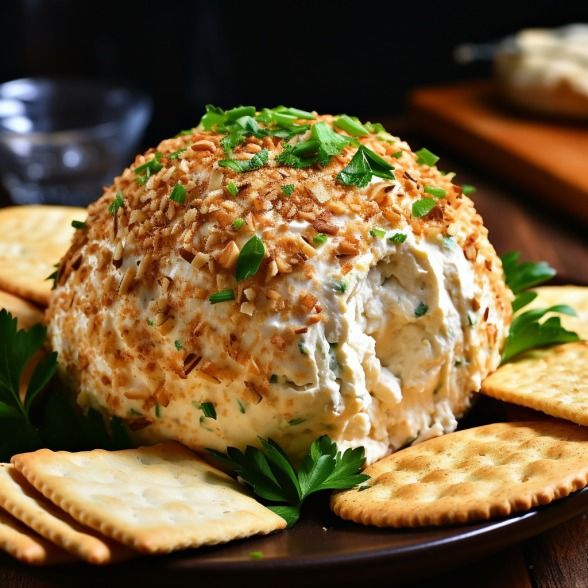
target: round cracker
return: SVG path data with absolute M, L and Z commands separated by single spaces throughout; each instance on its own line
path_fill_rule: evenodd
M 87 215 L 86 209 L 73 207 L 51 206 L 18 206 L 0 209 L 0 288 L 15 295 L 26 298 L 43 305 L 48 304 L 52 283 L 46 278 L 55 271 L 55 267 L 68 248 L 75 230 L 71 225 L 72 220 L 84 220 Z
M 365 473 L 372 476 L 366 487 L 337 493 L 331 498 L 331 507 L 338 516 L 359 523 L 384 527 L 411 527 L 435 525 L 458 524 L 504 516 L 548 503 L 582 488 L 588 483 L 588 429 L 552 420 L 535 422 L 497 423 L 460 431 L 433 439 L 400 451 L 366 468 Z
M 43 323 L 44 315 L 37 307 L 21 298 L 0 290 L 0 309 L 4 309 L 11 313 L 13 317 L 17 318 L 19 329 L 28 329 L 38 323 Z

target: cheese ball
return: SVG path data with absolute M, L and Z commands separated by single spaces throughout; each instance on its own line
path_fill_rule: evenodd
M 320 435 L 328 435 L 342 448 L 364 446 L 369 463 L 403 446 L 454 430 L 484 377 L 497 367 L 511 317 L 511 293 L 505 286 L 502 267 L 474 205 L 449 174 L 435 168 L 436 156 L 424 149 L 416 152 L 378 125 L 283 108 L 258 112 L 242 107 L 231 111 L 211 110 L 199 127 L 167 140 L 137 158 L 89 208 L 88 218 L 63 259 L 48 311 L 50 342 L 59 355 L 60 370 L 80 404 L 123 419 L 142 443 L 172 438 L 196 450 L 259 445 L 259 437 L 274 439 L 296 461 Z

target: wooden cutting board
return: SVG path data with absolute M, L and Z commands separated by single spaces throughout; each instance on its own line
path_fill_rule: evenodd
M 552 121 L 533 117 L 510 108 L 501 102 L 491 81 L 480 81 L 418 89 L 410 95 L 410 109 L 413 122 L 419 129 L 444 145 L 448 145 L 485 167 L 525 188 L 531 197 L 541 198 L 570 213 L 584 222 L 588 222 L 588 124 Z

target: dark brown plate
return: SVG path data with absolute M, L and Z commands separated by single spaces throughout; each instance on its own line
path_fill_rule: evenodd
M 182 552 L 167 557 L 143 558 L 133 562 L 97 569 L 82 564 L 50 569 L 32 569 L 21 566 L 6 558 L 0 558 L 2 568 L 16 577 L 24 574 L 33 582 L 26 585 L 40 588 L 95 585 L 110 588 L 117 586 L 165 587 L 180 586 L 248 586 L 280 588 L 322 586 L 355 586 L 386 579 L 387 583 L 421 579 L 464 564 L 540 533 L 588 510 L 588 488 L 545 507 L 492 522 L 451 527 L 400 530 L 366 527 L 342 521 L 330 513 L 326 497 L 318 497 L 307 504 L 302 519 L 293 529 L 270 536 L 239 541 L 227 545 Z M 482 396 L 478 403 L 462 423 L 463 427 L 515 418 L 521 420 L 541 417 L 531 411 L 525 412 Z M 252 559 L 250 554 L 255 551 L 263 552 L 263 559 Z

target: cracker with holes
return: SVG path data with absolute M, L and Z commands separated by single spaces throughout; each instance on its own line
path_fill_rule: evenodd
M 0 550 L 4 551 L 21 562 L 32 565 L 55 565 L 73 561 L 76 559 L 69 554 L 38 535 L 6 512 L 0 511 Z
M 93 564 L 105 564 L 127 559 L 137 554 L 127 547 L 115 542 L 80 524 L 34 489 L 11 464 L 0 464 L 0 506 L 17 519 L 49 541 L 81 559 Z
M 31 300 L 39 304 L 44 305 L 48 304 L 52 283 L 46 278 L 55 271 L 55 266 L 68 249 L 75 230 L 71 225 L 73 220 L 84 221 L 88 212 L 82 208 L 53 206 L 19 206 L 0 209 L 0 288 L 15 295 Z
M 566 344 L 544 349 L 533 350 L 502 366 L 482 382 L 482 392 L 487 395 L 508 402 L 541 411 L 552 416 L 568 420 L 588 427 L 588 342 L 579 342 Z
M 180 549 L 220 543 L 257 534 L 265 534 L 285 528 L 286 521 L 253 499 L 232 479 L 203 461 L 188 450 L 175 443 L 164 443 L 150 447 L 117 451 L 96 450 L 76 453 L 54 452 L 44 449 L 13 457 L 13 465 L 35 488 L 79 522 L 136 550 L 146 553 L 165 553 Z
M 497 423 L 457 432 L 426 441 L 393 454 L 366 468 L 365 473 L 372 476 L 365 489 L 357 489 L 336 493 L 330 501 L 336 515 L 359 523 L 384 527 L 413 527 L 435 525 L 458 524 L 504 516 L 552 502 L 584 487 L 588 482 L 588 429 L 557 421 Z
M 17 318 L 19 329 L 28 329 L 38 323 L 43 323 L 43 313 L 36 306 L 21 298 L 0 290 L 0 310 L 4 309 L 11 313 L 13 317 Z

